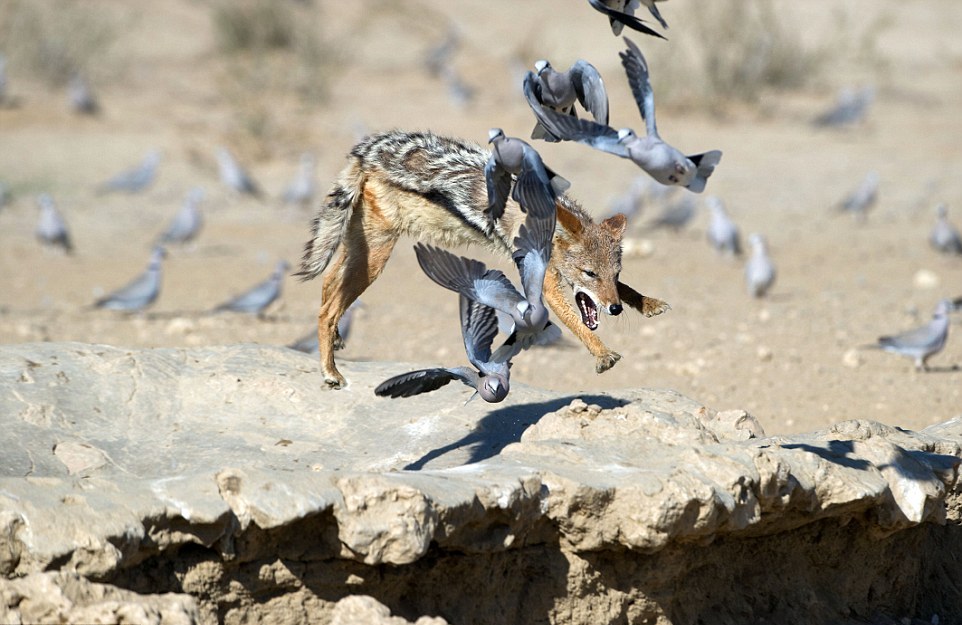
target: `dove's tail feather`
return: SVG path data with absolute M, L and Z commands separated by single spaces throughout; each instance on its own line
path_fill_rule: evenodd
M 456 378 L 451 373 L 441 367 L 428 369 L 418 370 L 392 377 L 378 385 L 375 389 L 375 394 L 382 397 L 389 397 L 393 398 L 408 397 L 436 390 L 446 385 Z

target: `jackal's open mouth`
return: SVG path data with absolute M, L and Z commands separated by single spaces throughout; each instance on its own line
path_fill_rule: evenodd
M 579 291 L 575 293 L 575 299 L 578 306 L 583 324 L 593 331 L 597 329 L 598 325 L 598 311 L 597 306 L 593 299 L 584 291 Z

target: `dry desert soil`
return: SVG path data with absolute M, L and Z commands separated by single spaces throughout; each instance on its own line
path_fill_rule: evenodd
M 320 283 L 286 279 L 283 296 L 264 319 L 206 311 L 269 274 L 278 258 L 296 264 L 309 233 L 309 222 L 352 145 L 366 132 L 392 128 L 430 130 L 483 143 L 491 126 L 526 138 L 533 121 L 518 88 L 521 73 L 541 57 L 562 68 L 582 57 L 599 67 L 609 89 L 612 126 L 642 127 L 617 56 L 625 45 L 583 0 L 274 2 L 271 17 L 256 13 L 265 3 L 180 0 L 151 3 L 9 1 L 0 4 L 0 52 L 8 58 L 6 96 L 0 111 L 0 181 L 10 192 L 0 211 L 0 342 L 73 341 L 129 346 L 197 346 L 247 342 L 284 345 L 311 331 L 320 301 Z M 564 344 L 524 353 L 515 360 L 513 381 L 576 393 L 628 387 L 672 388 L 716 409 L 743 408 L 757 417 L 769 434 L 809 430 L 848 418 L 870 418 L 914 430 L 962 413 L 962 330 L 956 313 L 946 349 L 932 358 L 930 372 L 915 372 L 909 359 L 858 347 L 925 322 L 939 298 L 962 296 L 962 256 L 942 256 L 926 244 L 939 202 L 962 227 L 962 11 L 958 0 L 717 3 L 728 15 L 710 14 L 699 0 L 670 0 L 661 8 L 670 25 L 668 42 L 631 34 L 651 62 L 661 136 L 688 153 L 720 148 L 725 154 L 705 193 L 722 199 L 744 234 L 760 232 L 768 238 L 779 277 L 769 296 L 756 300 L 745 294 L 742 260 L 722 258 L 704 240 L 708 215 L 701 195 L 693 222 L 679 233 L 642 228 L 662 208 L 649 202 L 632 221 L 622 280 L 671 304 L 669 313 L 647 320 L 632 312 L 603 319 L 598 333 L 624 358 L 611 371 L 597 376 L 591 356 L 567 333 Z M 433 285 L 418 269 L 409 241 L 401 241 L 383 276 L 363 296 L 364 305 L 341 358 L 454 366 L 464 361 L 457 321 L 457 298 Z M 169 248 L 160 298 L 147 313 L 131 316 L 90 308 L 95 298 L 122 285 L 144 268 L 153 241 L 193 186 L 205 188 L 205 228 L 194 243 Z M 631 163 L 577 144 L 535 144 L 547 162 L 572 182 L 570 193 L 598 218 L 641 172 Z M 876 94 L 864 120 L 848 129 L 816 128 L 811 122 L 846 87 L 871 86 Z M 69 224 L 76 250 L 68 256 L 40 245 L 34 238 L 37 194 L 50 192 Z M 136 163 L 152 148 L 163 153 L 155 184 L 140 194 L 97 194 L 99 183 Z M 423 67 L 425 54 L 445 40 L 452 25 L 461 36 L 450 64 L 474 95 L 462 102 Z M 239 197 L 219 184 L 214 154 L 220 145 L 229 146 L 266 192 L 262 199 Z M 305 150 L 316 155 L 318 195 L 311 207 L 285 206 L 279 198 Z M 245 47 L 242 34 L 230 30 L 232 6 L 278 21 L 279 37 L 270 48 Z M 73 66 L 87 73 L 103 108 L 98 116 L 75 115 L 67 107 L 65 76 Z M 832 208 L 872 170 L 880 176 L 879 198 L 862 223 Z M 508 271 L 507 263 L 476 250 L 477 257 Z M 755 62 L 772 66 L 770 73 L 751 74 Z

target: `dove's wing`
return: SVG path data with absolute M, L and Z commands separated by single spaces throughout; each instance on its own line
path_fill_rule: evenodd
M 499 219 L 504 211 L 511 187 L 512 175 L 498 163 L 493 152 L 485 167 L 485 174 L 488 198 L 488 207 L 484 212 L 493 220 Z
M 932 320 L 928 324 L 896 335 L 879 337 L 878 342 L 881 347 L 896 350 L 927 350 L 938 344 L 942 339 L 943 329 L 945 324 L 937 320 Z
M 498 322 L 495 310 L 476 301 L 460 295 L 459 302 L 459 310 L 464 346 L 469 361 L 479 370 L 483 370 L 491 358 L 491 348 L 494 338 L 498 332 Z
M 375 394 L 379 396 L 396 398 L 401 397 L 408 397 L 436 390 L 454 380 L 458 380 L 471 387 L 476 388 L 480 377 L 476 372 L 464 367 L 456 368 L 434 368 L 418 370 L 392 377 L 378 385 L 375 389 Z
M 541 218 L 549 218 L 556 215 L 555 198 L 556 194 L 555 189 L 559 187 L 565 188 L 571 184 L 547 169 L 537 151 L 527 145 L 523 151 L 522 169 L 516 181 L 512 196 L 526 213 Z
M 600 74 L 594 66 L 587 62 L 579 59 L 573 65 L 569 72 L 578 100 L 582 105 L 592 116 L 597 123 L 608 125 L 608 100 L 604 84 Z
M 483 263 L 475 260 L 457 256 L 439 248 L 419 243 L 415 247 L 416 256 L 420 265 L 427 276 L 440 285 L 478 302 L 510 314 L 516 310 L 518 303 L 524 299 L 503 273 L 497 270 L 488 270 Z
M 619 53 L 632 93 L 641 115 L 645 119 L 647 135 L 658 137 L 655 116 L 654 94 L 651 86 L 647 62 L 635 44 L 626 37 L 624 39 L 629 49 Z
M 611 127 L 599 124 L 591 121 L 560 114 L 543 107 L 539 110 L 535 110 L 535 114 L 545 127 L 554 135 L 564 140 L 576 141 L 606 152 L 625 158 L 629 158 L 628 148 L 619 139 L 618 132 Z
M 587 0 L 592 7 L 608 16 L 614 32 L 615 24 L 620 23 L 632 29 L 642 33 L 660 38 L 665 39 L 662 35 L 645 25 L 643 21 L 632 15 L 611 9 L 603 4 L 600 0 Z
M 518 235 L 514 241 L 515 250 L 512 256 L 518 267 L 521 278 L 523 291 L 526 299 L 530 302 L 540 301 L 542 297 L 544 280 L 552 248 L 552 242 L 556 221 L 553 215 L 552 218 L 542 219 L 530 217 L 520 226 Z

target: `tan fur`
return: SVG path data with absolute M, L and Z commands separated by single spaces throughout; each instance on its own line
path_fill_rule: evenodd
M 321 365 L 327 385 L 338 389 L 346 382 L 335 366 L 333 351 L 341 345 L 336 329 L 338 320 L 356 298 L 379 276 L 401 234 L 449 248 L 477 245 L 508 257 L 513 249 L 512 241 L 525 217 L 516 203 L 509 201 L 503 217 L 493 224 L 482 218 L 487 201 L 483 169 L 488 153 L 474 145 L 425 133 L 390 132 L 369 137 L 353 148 L 350 162 L 334 186 L 313 222 L 314 236 L 307 244 L 300 274 L 306 280 L 324 272 L 318 330 Z M 568 297 L 573 290 L 589 291 L 601 311 L 623 302 L 648 316 L 666 311 L 668 304 L 644 296 L 618 281 L 621 264 L 621 242 L 626 218 L 620 214 L 597 225 L 572 199 L 562 196 L 557 203 L 558 220 L 553 248 L 544 285 L 545 301 L 556 317 L 575 334 L 596 358 L 596 371 L 603 372 L 620 360 L 581 320 L 581 314 Z

